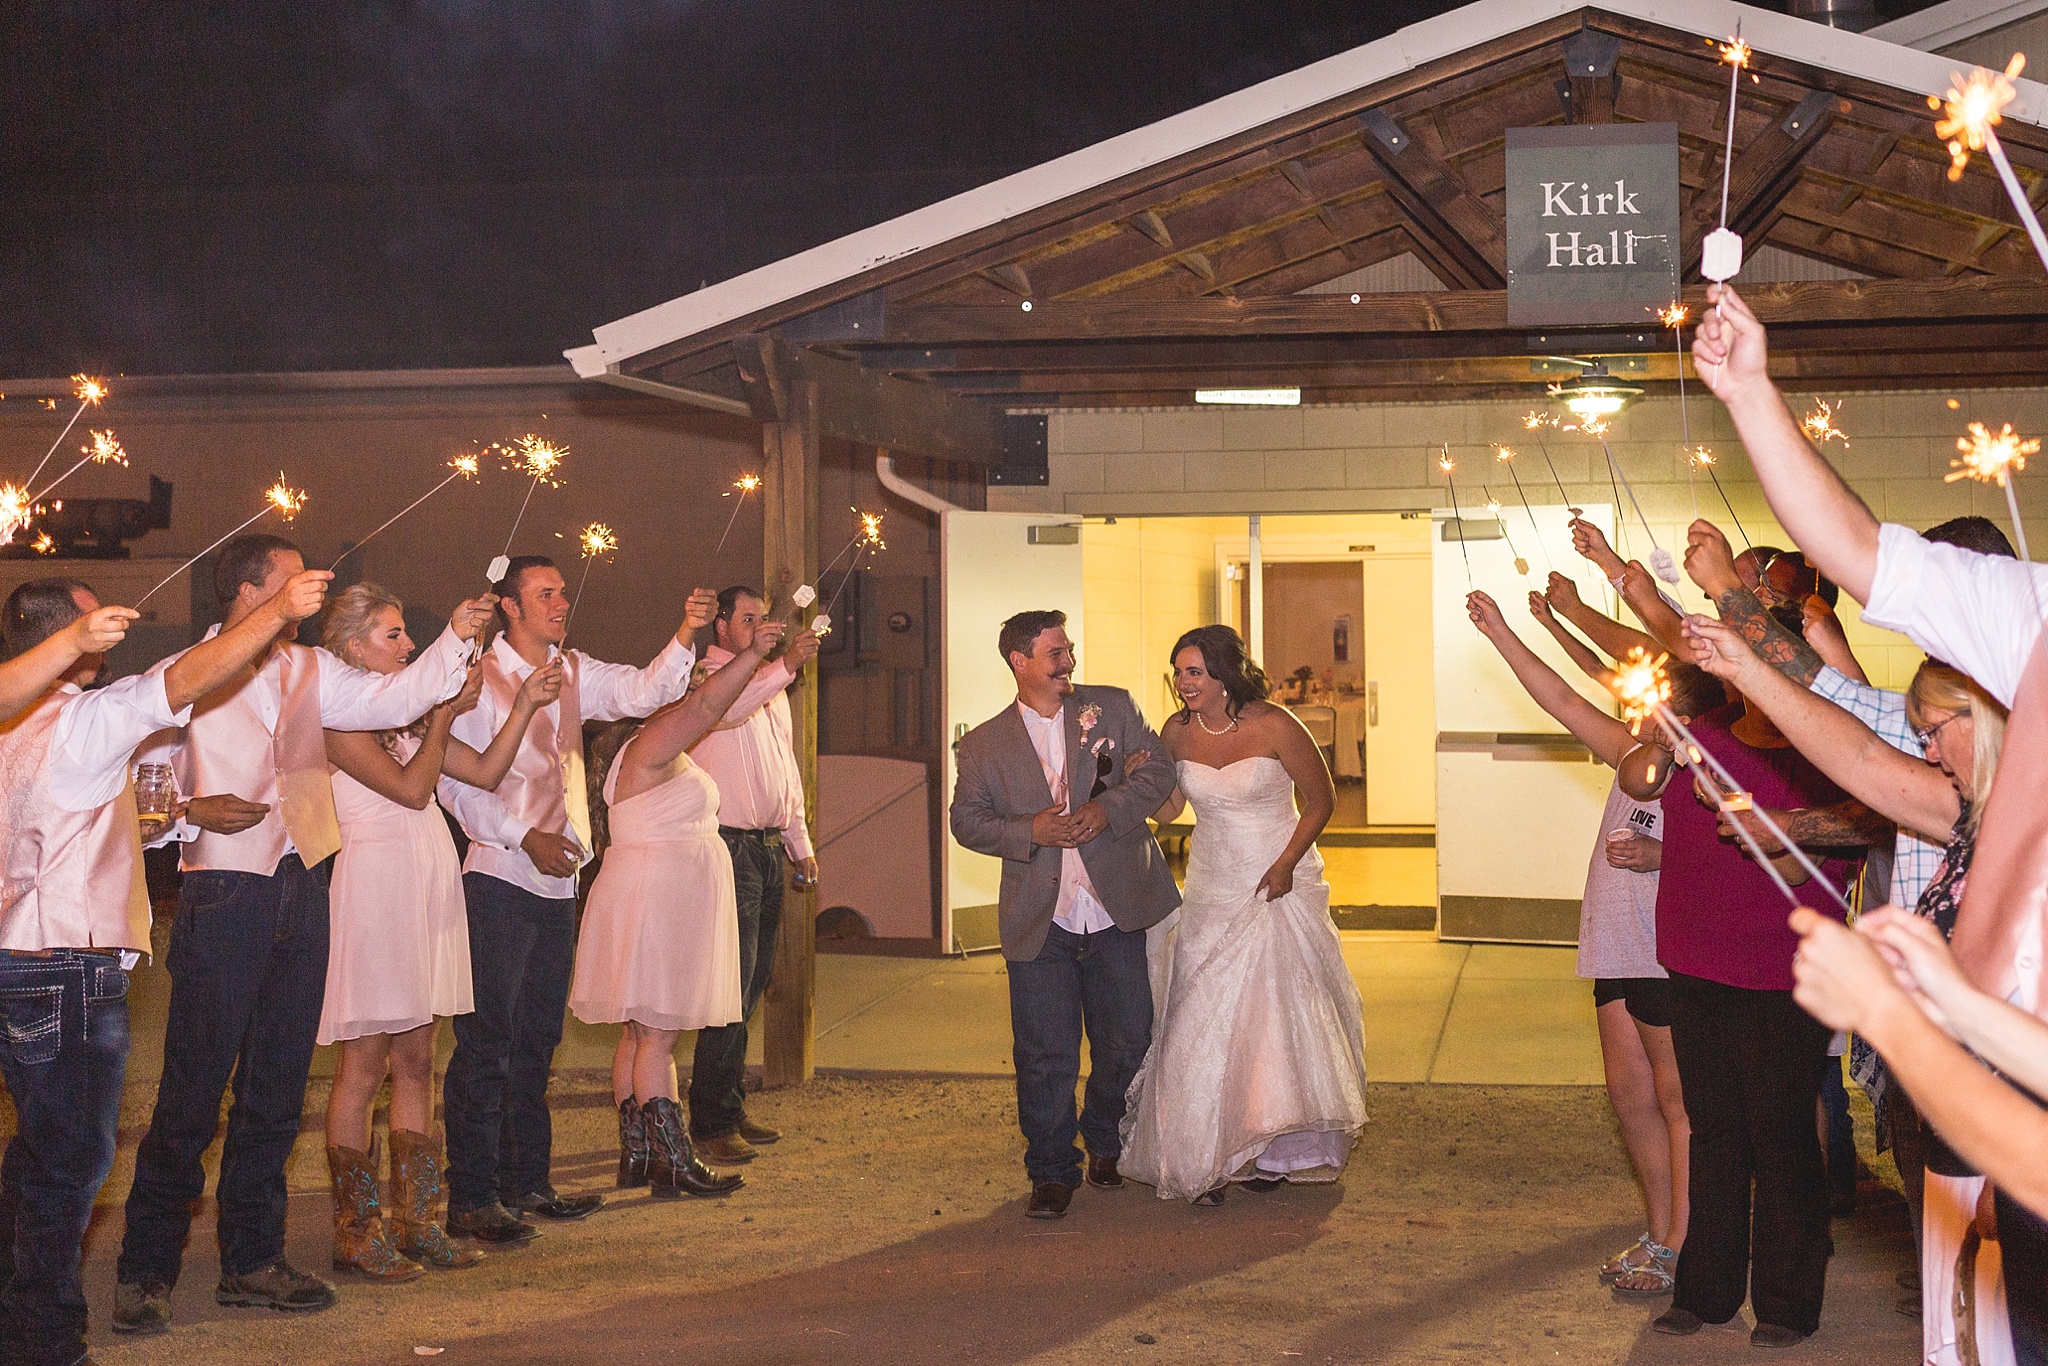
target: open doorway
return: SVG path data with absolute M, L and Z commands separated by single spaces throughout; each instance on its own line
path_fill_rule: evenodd
M 1087 523 L 1082 533 L 1087 648 L 1080 668 L 1085 681 L 1127 687 L 1156 726 L 1179 706 L 1171 685 L 1170 652 L 1180 632 L 1219 621 L 1240 631 L 1274 682 L 1275 700 L 1292 709 L 1323 750 L 1337 783 L 1337 812 L 1321 841 L 1339 926 L 1352 929 L 1431 930 L 1436 924 L 1435 781 L 1429 519 L 1399 514 L 1265 516 L 1257 520 L 1258 570 L 1253 573 L 1253 521 L 1245 517 L 1146 517 Z M 1192 829 L 1162 831 L 1174 852 Z

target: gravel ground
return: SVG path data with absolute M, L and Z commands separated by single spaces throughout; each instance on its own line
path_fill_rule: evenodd
M 217 1270 L 210 1199 L 196 1225 L 171 1335 L 133 1342 L 105 1332 L 124 1195 L 149 1095 L 136 1087 L 124 1112 L 122 1151 L 90 1238 L 87 1289 L 95 1314 L 95 1358 L 104 1363 L 395 1362 L 437 1358 L 446 1363 L 617 1361 L 750 1363 L 1439 1362 L 1713 1362 L 1754 1360 L 1743 1323 L 1676 1341 L 1646 1331 L 1662 1303 L 1621 1303 L 1595 1283 L 1594 1268 L 1640 1229 L 1638 1205 L 1603 1093 L 1593 1088 L 1374 1087 L 1372 1121 L 1341 1185 L 1233 1193 L 1222 1209 L 1194 1210 L 1133 1185 L 1115 1193 L 1082 1189 L 1063 1223 L 1028 1222 L 1010 1084 L 984 1079 L 823 1079 L 755 1098 L 753 1111 L 788 1135 L 747 1168 L 748 1186 L 729 1200 L 660 1202 L 634 1191 L 580 1225 L 552 1226 L 529 1248 L 396 1288 L 345 1282 L 338 1307 L 309 1317 L 217 1309 L 210 1295 Z M 1856 1217 L 1839 1221 L 1823 1331 L 1787 1358 L 1861 1365 L 1915 1360 L 1919 1327 L 1892 1311 L 1909 1235 L 1899 1200 L 1880 1190 Z M 574 1073 L 556 1079 L 557 1186 L 610 1190 L 616 1124 L 604 1077 Z M 292 1170 L 291 1255 L 302 1267 L 325 1271 L 330 1244 L 317 1082 Z

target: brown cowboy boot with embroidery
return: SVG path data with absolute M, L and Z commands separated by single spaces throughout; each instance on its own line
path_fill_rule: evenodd
M 379 1282 L 401 1282 L 413 1280 L 424 1274 L 424 1268 L 395 1249 L 388 1238 L 381 1218 L 374 1160 L 375 1142 L 373 1137 L 371 1154 L 331 1145 L 326 1149 L 334 1193 L 334 1242 L 333 1265 L 337 1270 L 352 1271 Z
M 435 1218 L 442 1190 L 440 1152 L 430 1137 L 394 1128 L 392 1132 L 392 1187 L 391 1212 L 384 1221 L 392 1243 L 401 1252 L 432 1268 L 459 1269 L 473 1266 L 483 1259 L 481 1251 L 458 1249 Z

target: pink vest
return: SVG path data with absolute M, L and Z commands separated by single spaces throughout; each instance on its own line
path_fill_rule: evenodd
M 183 795 L 234 795 L 272 807 L 261 823 L 233 836 L 201 831 L 185 850 L 183 868 L 273 873 L 285 852 L 287 836 L 308 868 L 338 852 L 341 842 L 325 751 L 318 662 L 312 649 L 291 642 L 279 645 L 273 662 L 281 671 L 281 699 L 275 734 L 264 724 L 253 702 L 255 679 L 245 674 L 241 683 L 218 690 L 196 705 L 179 754 L 178 786 Z
M 494 792 L 498 799 L 514 817 L 530 828 L 555 833 L 573 833 L 587 852 L 591 841 L 583 758 L 582 723 L 575 657 L 565 653 L 560 656 L 566 679 L 555 704 L 558 719 L 550 721 L 547 707 L 535 712 L 507 775 Z M 523 680 L 514 676 L 494 650 L 484 653 L 485 684 L 498 716 L 509 717 Z
M 138 817 L 131 780 L 117 798 L 87 813 L 64 810 L 52 799 L 48 785 L 48 754 L 55 727 L 66 703 L 79 694 L 53 690 L 0 731 L 0 817 L 4 817 L 4 855 L 0 855 L 0 949 L 23 952 L 76 947 L 149 951 L 151 917 L 142 864 Z
M 2048 993 L 2044 993 L 2044 921 L 2048 921 L 2048 662 L 2039 643 L 2033 649 L 2011 709 L 2009 724 L 1992 790 L 1984 809 L 1952 939 L 1953 952 L 1974 986 L 2048 1019 Z

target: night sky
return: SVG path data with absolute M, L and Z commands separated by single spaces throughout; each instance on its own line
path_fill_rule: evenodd
M 889 0 L 509 0 L 204 6 L 167 0 L 11 0 L 0 32 L 0 376 L 549 364 L 608 320 L 1214 98 L 1453 7 L 1447 0 L 1310 0 L 1262 5 L 1224 0 Z

